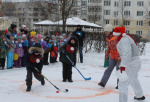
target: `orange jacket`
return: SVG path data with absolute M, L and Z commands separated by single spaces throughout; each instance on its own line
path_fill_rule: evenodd
M 118 60 L 119 54 L 117 50 L 117 46 L 116 48 L 117 42 L 117 38 L 116 40 L 115 36 L 113 36 L 108 40 L 107 47 L 106 56 L 108 57 L 110 53 L 111 60 L 112 59 Z

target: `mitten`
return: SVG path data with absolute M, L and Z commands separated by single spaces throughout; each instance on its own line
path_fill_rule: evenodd
M 108 60 L 109 60 L 109 56 L 105 56 L 105 59 Z
M 120 70 L 122 74 L 122 71 L 125 71 L 125 67 L 120 67 Z
M 65 51 L 61 51 L 66 55 L 67 55 L 67 52 Z

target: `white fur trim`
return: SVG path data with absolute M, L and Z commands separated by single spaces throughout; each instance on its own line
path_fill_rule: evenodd
M 122 33 L 119 33 L 113 32 L 113 35 L 120 35 Z
M 124 33 L 123 32 L 122 36 L 126 36 L 128 34 Z

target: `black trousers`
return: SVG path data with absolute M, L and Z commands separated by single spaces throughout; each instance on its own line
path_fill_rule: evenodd
M 48 63 L 48 54 L 50 53 L 44 53 L 44 58 L 43 59 L 44 63 Z
M 67 80 L 72 80 L 72 65 L 71 64 L 63 63 L 63 73 L 62 71 L 63 75 L 63 80 L 69 79 Z
M 31 86 L 32 84 L 32 74 L 33 72 L 34 76 L 37 80 L 41 81 L 45 80 L 43 79 L 45 78 L 40 75 L 37 74 L 39 73 L 29 70 L 27 70 L 26 83 L 27 86 Z
M 0 58 L 0 64 L 3 69 L 5 66 L 5 58 Z

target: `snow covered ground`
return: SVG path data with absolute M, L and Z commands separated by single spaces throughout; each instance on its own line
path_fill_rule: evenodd
M 87 53 L 89 54 L 84 54 L 84 62 L 82 65 L 81 63 L 77 63 L 77 67 L 82 73 L 85 77 L 92 77 L 91 81 L 85 81 L 80 75 L 74 67 L 73 70 L 73 75 L 72 77 L 74 82 L 72 83 L 66 82 L 62 82 L 62 64 L 59 62 L 45 66 L 44 66 L 43 70 L 43 74 L 54 84 L 58 87 L 64 89 L 68 89 L 69 91 L 68 93 L 62 92 L 56 93 L 57 90 L 48 82 L 43 86 L 33 77 L 33 83 L 31 92 L 26 92 L 26 86 L 25 82 L 26 74 L 26 70 L 25 68 L 17 69 L 17 68 L 10 70 L 0 70 L 0 102 L 118 102 L 118 91 L 119 90 L 115 89 L 117 81 L 115 73 L 115 69 L 113 72 L 105 88 L 101 89 L 97 84 L 98 84 L 102 76 L 104 71 L 106 68 L 103 67 L 104 59 L 104 53 Z M 142 68 L 140 72 L 139 73 L 139 79 L 141 83 L 146 99 L 146 100 L 142 102 L 150 102 L 150 44 L 149 42 L 146 46 L 145 55 L 140 56 L 142 60 Z M 129 89 L 128 102 L 139 102 L 133 99 L 134 95 L 133 91 L 130 86 Z

